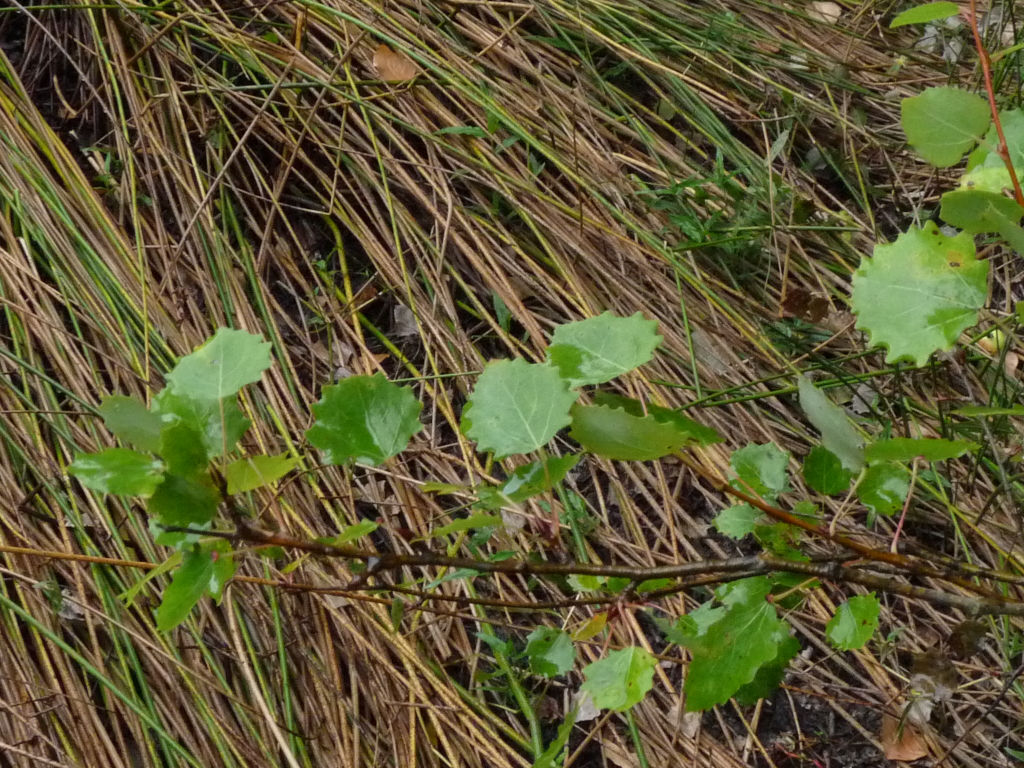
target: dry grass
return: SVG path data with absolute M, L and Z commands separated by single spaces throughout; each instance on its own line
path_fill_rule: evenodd
M 976 360 L 897 374 L 864 349 L 842 311 L 849 273 L 874 240 L 906 225 L 911 204 L 938 187 L 899 151 L 898 98 L 947 77 L 934 62 L 914 61 L 892 76 L 893 48 L 906 43 L 876 21 L 889 3 L 851 3 L 838 27 L 748 0 L 541 3 L 289 2 L 204 4 L 187 0 L 159 6 L 121 4 L 0 15 L 4 40 L 20 42 L 0 62 L 0 339 L 0 478 L 3 544 L 159 563 L 140 508 L 82 493 L 63 473 L 73 451 L 109 444 L 92 410 L 108 392 L 147 396 L 171 362 L 224 324 L 259 332 L 273 341 L 277 365 L 244 403 L 255 425 L 247 446 L 254 451 L 297 450 L 319 388 L 340 371 L 412 378 L 427 405 L 425 434 L 384 470 L 311 471 L 262 502 L 261 525 L 304 536 L 329 535 L 364 516 L 384 520 L 379 546 L 407 548 L 399 530 L 425 535 L 459 500 L 421 492 L 423 481 L 471 485 L 488 477 L 456 425 L 469 374 L 491 357 L 540 354 L 554 324 L 608 310 L 658 318 L 666 352 L 626 387 L 675 407 L 700 402 L 693 415 L 729 436 L 729 445 L 699 457 L 708 467 L 726 467 L 729 448 L 771 440 L 801 456 L 814 440 L 790 395 L 795 371 L 818 368 L 842 383 L 870 382 L 883 417 L 932 429 L 947 424 L 937 400 L 1012 401 L 1018 394 Z M 151 610 L 163 579 L 142 585 L 146 571 L 6 554 L 0 596 L 3 760 L 12 765 L 408 765 L 530 766 L 528 728 L 513 699 L 479 685 L 491 654 L 477 637 L 486 617 L 502 634 L 560 618 L 451 604 L 440 615 L 410 602 L 398 633 L 391 627 L 390 603 L 239 582 L 180 631 L 156 634 Z M 872 765 L 882 712 L 899 712 L 907 697 L 907 656 L 937 643 L 957 618 L 891 598 L 883 631 L 906 627 L 894 644 L 838 658 L 822 643 L 824 622 L 844 593 L 828 588 L 791 616 L 809 652 L 774 705 L 815 729 L 795 750 L 825 754 L 829 738 L 862 745 Z M 723 501 L 672 462 L 630 466 L 591 461 L 572 482 L 598 524 L 587 557 L 653 565 L 736 551 L 706 528 Z M 777 732 L 767 708 L 709 714 L 697 730 L 679 717 L 680 664 L 668 663 L 635 718 L 651 766 L 785 764 L 756 733 Z M 938 756 L 971 724 L 948 764 L 999 765 L 1022 700 L 1014 692 L 975 725 L 999 687 L 1020 628 L 994 620 L 986 653 L 960 669 L 960 685 L 929 737 Z M 923 542 L 981 563 L 1016 568 L 1019 515 L 1007 490 L 973 523 L 996 484 L 983 466 L 954 476 L 945 502 L 920 506 L 911 532 Z M 798 288 L 829 296 L 832 330 L 809 342 L 769 332 L 784 296 Z M 591 738 L 574 765 L 638 764 L 625 722 L 613 716 L 577 728 Z M 381 42 L 410 56 L 422 73 L 412 84 L 379 82 L 371 60 Z M 479 594 L 513 601 L 559 595 L 558 589 L 505 578 L 475 582 Z M 691 246 L 668 217 L 689 212 L 697 222 L 722 214 L 718 245 Z M 291 577 L 295 582 L 335 587 L 351 577 L 343 564 L 306 560 Z M 649 627 L 630 614 L 615 627 L 612 644 L 650 643 Z M 737 177 L 676 195 L 657 191 L 713 176 L 716 154 Z M 283 561 L 245 559 L 246 575 L 280 581 Z M 559 713 L 569 692 L 554 685 L 545 694 Z M 453 597 L 472 593 L 465 580 L 437 588 Z M 416 333 L 402 336 L 403 306 L 415 316 Z M 812 147 L 836 166 L 811 171 Z M 685 610 L 680 598 L 662 605 L 673 616 Z M 999 268 L 1012 295 L 1012 266 Z M 527 532 L 516 546 L 538 548 Z

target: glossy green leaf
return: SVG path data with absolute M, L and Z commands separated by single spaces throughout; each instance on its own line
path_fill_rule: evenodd
M 632 370 L 649 361 L 663 338 L 657 334 L 657 322 L 645 319 L 639 311 L 630 317 L 617 317 L 608 311 L 599 316 L 558 326 L 555 330 L 547 356 L 563 378 L 567 379 L 572 387 L 597 384 L 609 381 Z
M 209 457 L 221 456 L 231 451 L 249 428 L 250 422 L 244 416 L 237 402 L 237 398 L 230 397 L 220 401 L 202 401 L 176 394 L 169 389 L 164 389 L 153 399 L 153 412 L 160 416 L 165 425 L 169 422 L 180 421 L 198 433 Z
M 577 404 L 572 407 L 572 425 L 569 435 L 587 451 L 609 459 L 641 461 L 657 459 L 677 452 L 687 446 L 705 442 L 704 432 L 705 428 L 683 417 L 665 416 L 661 414 L 635 415 L 628 410 L 617 406 L 619 401 L 607 398 L 603 401 L 616 404 L 588 406 Z M 678 419 L 685 419 L 686 424 Z
M 270 357 L 271 345 L 259 336 L 239 330 L 220 328 L 214 336 L 189 355 L 183 357 L 167 376 L 168 387 L 177 394 L 201 401 L 216 401 L 235 394 L 245 385 L 258 381 L 264 371 L 270 367 Z
M 212 526 L 211 522 L 194 524 L 190 527 L 197 532 L 191 533 L 185 533 L 174 531 L 169 531 L 162 527 L 158 520 L 154 517 L 149 517 L 147 522 L 149 531 L 155 543 L 179 552 L 189 551 L 194 545 L 199 544 L 203 536 L 203 532 L 208 531 Z
M 816 446 L 809 453 L 804 462 L 802 471 L 805 482 L 814 490 L 825 495 L 832 495 L 841 493 L 848 490 L 852 477 L 851 473 L 834 453 L 824 447 Z
M 222 594 L 224 585 L 234 572 L 234 560 L 219 547 L 211 550 L 196 549 L 184 555 L 181 566 L 174 572 L 171 583 L 164 591 L 161 602 L 156 612 L 157 630 L 164 632 L 170 630 L 183 622 L 193 608 L 205 594 L 210 593 L 219 599 Z
M 844 410 L 832 402 L 825 393 L 815 387 L 806 376 L 801 375 L 798 379 L 799 401 L 802 409 L 812 424 L 821 432 L 823 445 L 840 460 L 842 465 L 851 472 L 858 472 L 864 466 L 863 449 L 863 440 Z
M 941 234 L 934 222 L 928 221 L 922 229 L 912 229 L 900 235 L 893 244 L 876 246 L 873 258 L 864 261 L 853 277 L 852 308 L 858 316 L 857 327 L 870 333 L 872 344 L 886 346 L 889 350 L 886 359 L 890 363 L 907 358 L 922 366 L 934 351 L 950 349 L 964 330 L 976 324 L 978 310 L 988 299 L 988 262 L 976 260 L 974 243 L 970 234 L 964 233 L 951 237 Z
M 874 593 L 852 597 L 839 605 L 835 614 L 826 625 L 826 635 L 833 646 L 842 651 L 854 650 L 863 647 L 873 635 L 879 624 L 880 603 Z
M 856 496 L 872 513 L 885 516 L 890 516 L 902 508 L 910 488 L 908 471 L 902 465 L 886 463 L 870 466 L 856 487 Z
M 218 540 L 207 545 L 213 566 L 213 570 L 207 586 L 207 593 L 218 605 L 222 601 L 227 584 L 236 572 L 236 564 L 230 542 L 223 540 Z
M 610 709 L 616 711 L 623 711 L 640 702 L 653 685 L 653 675 L 657 661 L 648 651 L 638 647 L 630 647 L 610 652 L 606 657 L 590 664 L 582 670 L 585 680 L 580 689 L 589 692 L 595 705 L 601 709 Z
M 778 494 L 789 490 L 787 475 L 789 453 L 783 451 L 773 444 L 750 444 L 734 452 L 730 460 L 731 465 L 737 476 L 757 494 L 773 500 Z
M 160 461 L 126 448 L 111 448 L 98 453 L 88 454 L 78 454 L 68 469 L 68 473 L 78 479 L 84 486 L 98 492 L 124 495 L 151 496 L 163 480 L 164 464 Z
M 764 517 L 763 513 L 745 502 L 725 509 L 718 513 L 712 521 L 715 528 L 724 535 L 738 540 L 753 532 L 759 522 Z
M 716 595 L 725 609 L 716 620 L 699 628 L 698 633 L 683 638 L 693 657 L 685 680 L 686 706 L 687 711 L 703 710 L 725 702 L 744 686 L 754 681 L 762 667 L 773 664 L 780 656 L 780 648 L 790 637 L 789 625 L 778 617 L 776 607 L 766 600 L 773 586 L 767 576 L 740 579 L 717 590 Z
M 224 473 L 227 484 L 227 492 L 232 495 L 248 491 L 274 483 L 288 473 L 297 466 L 299 460 L 287 456 L 287 453 L 275 456 L 257 455 L 236 460 L 225 468 Z
M 532 672 L 550 679 L 566 673 L 572 669 L 575 662 L 576 654 L 575 647 L 568 633 L 559 629 L 548 627 L 539 627 L 528 635 L 525 652 Z
M 208 464 L 207 450 L 203 443 L 202 436 L 191 426 L 181 421 L 175 421 L 165 425 L 161 433 L 160 456 L 166 461 L 168 472 L 182 476 L 188 476 L 205 469 Z
M 981 96 L 953 87 L 945 86 L 927 89 L 917 96 L 904 99 L 901 104 L 901 121 L 909 142 L 919 154 L 932 165 L 941 168 L 956 164 L 982 138 L 989 126 L 991 117 L 988 104 Z
M 221 499 L 208 474 L 204 473 L 199 475 L 184 477 L 176 475 L 167 475 L 148 501 L 147 508 L 150 514 L 159 525 L 167 526 L 190 527 L 204 526 L 209 524 L 215 516 Z
M 733 696 L 737 703 L 744 706 L 754 705 L 758 700 L 770 697 L 778 688 L 784 678 L 789 662 L 798 655 L 802 647 L 796 637 L 788 636 L 779 643 L 777 653 L 774 659 L 762 665 L 757 671 L 752 681 L 740 687 Z
M 99 411 L 108 429 L 118 438 L 142 450 L 157 454 L 160 447 L 160 434 L 163 424 L 159 416 L 153 413 L 140 401 L 134 398 L 118 395 L 103 398 Z
M 918 457 L 930 462 L 947 460 L 959 457 L 978 448 L 977 444 L 963 440 L 953 440 L 922 438 L 894 438 L 875 441 L 865 449 L 865 455 L 869 463 L 890 462 L 909 462 Z
M 890 24 L 890 29 L 912 24 L 922 24 L 944 19 L 955 16 L 959 13 L 959 7 L 955 2 L 942 1 L 926 3 L 914 6 L 898 14 Z
M 577 396 L 553 366 L 545 364 L 532 364 L 520 359 L 495 361 L 486 365 L 463 412 L 462 427 L 465 434 L 477 442 L 479 450 L 494 452 L 496 459 L 519 453 L 529 453 L 545 445 L 570 422 L 569 410 Z
M 685 416 L 678 411 L 651 403 L 647 403 L 610 392 L 598 391 L 593 394 L 593 403 L 597 405 L 618 408 L 633 416 L 640 417 L 651 417 L 656 421 L 674 426 L 681 435 L 687 435 L 687 445 L 698 445 L 702 446 L 722 442 L 722 437 L 712 428 L 703 425 Z
M 324 387 L 321 401 L 311 407 L 317 421 L 306 433 L 309 443 L 322 450 L 326 463 L 340 465 L 351 461 L 376 467 L 406 448 L 410 439 L 423 428 L 418 419 L 422 406 L 410 389 L 396 385 L 381 374 L 370 376 L 352 376 L 336 384 Z

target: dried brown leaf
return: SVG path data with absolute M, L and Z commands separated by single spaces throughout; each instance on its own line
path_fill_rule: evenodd
M 404 82 L 414 79 L 419 73 L 419 68 L 409 57 L 400 51 L 396 52 L 387 45 L 382 43 L 376 49 L 373 56 L 373 65 L 380 79 L 389 82 Z
M 812 323 L 817 323 L 825 317 L 830 307 L 827 298 L 815 295 L 800 287 L 789 287 L 782 302 L 782 310 L 784 315 L 802 318 Z
M 886 714 L 883 718 L 880 739 L 885 757 L 890 760 L 905 762 L 911 762 L 927 756 L 928 751 L 921 734 L 911 725 L 905 722 L 901 725 L 900 720 Z

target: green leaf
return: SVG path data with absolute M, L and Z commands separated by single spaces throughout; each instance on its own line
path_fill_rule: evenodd
M 209 457 L 221 456 L 231 451 L 250 426 L 249 420 L 245 418 L 237 402 L 237 398 L 230 397 L 220 401 L 212 400 L 202 401 L 176 394 L 171 389 L 164 389 L 153 399 L 153 412 L 160 416 L 165 425 L 170 422 L 179 421 L 190 427 L 198 433 Z
M 190 354 L 180 359 L 177 365 L 167 376 L 169 387 L 177 394 L 200 400 L 218 400 L 235 394 L 245 385 L 258 381 L 264 371 L 270 367 L 270 357 L 271 345 L 259 336 L 239 330 L 220 328 L 214 336 Z
M 234 567 L 233 558 L 218 549 L 206 550 L 196 548 L 185 555 L 182 564 L 174 573 L 171 583 L 164 591 L 161 603 L 157 610 L 156 617 L 158 631 L 165 632 L 182 623 L 196 604 L 208 592 L 219 598 L 228 579 L 233 575 Z
M 917 96 L 904 99 L 901 105 L 902 124 L 909 142 L 919 154 L 932 165 L 941 168 L 956 164 L 984 135 L 990 123 L 990 113 L 988 104 L 981 96 L 952 87 L 945 86 L 927 89 Z
M 944 1 L 926 3 L 912 7 L 898 14 L 890 24 L 890 29 L 912 24 L 920 24 L 945 19 L 959 14 L 959 6 L 953 2 Z
M 577 404 L 572 407 L 572 425 L 570 436 L 590 452 L 610 459 L 643 461 L 657 459 L 676 452 L 687 446 L 695 444 L 705 445 L 719 440 L 717 433 L 671 410 L 652 405 L 647 407 L 648 413 L 644 414 L 642 405 L 638 401 L 599 392 L 595 399 L 598 404 L 591 406 Z
M 422 405 L 409 388 L 396 385 L 381 374 L 370 376 L 352 376 L 334 385 L 324 386 L 321 401 L 311 407 L 317 421 L 305 434 L 310 443 L 324 452 L 324 460 L 330 464 L 345 464 L 351 461 L 376 467 L 406 448 L 412 436 L 423 428 L 418 418 Z
M 569 435 L 587 451 L 609 459 L 636 461 L 654 460 L 676 452 L 688 443 L 688 437 L 677 430 L 673 425 L 658 421 L 652 417 L 635 417 L 620 409 L 603 406 L 588 406 L 576 404 L 571 409 L 572 425 Z
M 876 246 L 873 258 L 862 263 L 853 278 L 852 308 L 858 316 L 857 327 L 870 333 L 872 344 L 888 346 L 887 363 L 907 358 L 922 366 L 934 351 L 952 347 L 962 331 L 977 323 L 977 311 L 988 299 L 988 262 L 976 260 L 973 238 L 966 232 L 950 238 L 940 232 L 934 222 L 928 221 L 922 229 L 912 229 L 898 237 L 894 244 Z
M 181 421 L 175 421 L 165 426 L 161 433 L 161 441 L 160 454 L 166 463 L 168 472 L 182 476 L 188 476 L 206 468 L 208 464 L 208 457 L 206 448 L 203 443 L 201 434 L 189 425 Z
M 876 441 L 866 448 L 865 455 L 869 463 L 890 462 L 909 462 L 919 457 L 930 462 L 940 461 L 956 458 L 978 448 L 977 444 L 969 441 L 921 438 L 895 438 Z
M 124 602 L 125 606 L 132 608 L 140 592 L 155 579 L 176 568 L 182 562 L 182 553 L 178 551 L 171 554 L 169 558 L 154 568 L 148 571 L 125 591 L 118 595 L 118 599 Z
M 679 617 L 674 624 L 666 621 L 658 621 L 659 626 L 668 642 L 674 643 L 688 648 L 695 643 L 698 637 L 704 635 L 711 626 L 726 614 L 727 609 L 713 606 L 713 600 L 709 600 L 687 614 Z
M 160 461 L 126 448 L 110 448 L 98 453 L 88 454 L 78 454 L 68 469 L 69 474 L 77 478 L 84 486 L 98 492 L 122 495 L 134 495 L 146 497 L 152 495 L 163 480 L 164 464 Z
M 491 634 L 484 632 L 480 632 L 475 635 L 479 640 L 483 641 L 492 651 L 496 655 L 504 655 L 508 656 L 514 654 L 514 647 L 511 641 L 505 640 Z
M 641 581 L 636 587 L 636 594 L 645 594 L 666 588 L 675 584 L 675 580 L 671 578 L 656 578 Z
M 785 523 L 775 522 L 756 526 L 753 533 L 755 538 L 764 550 L 777 556 L 797 561 L 808 561 L 807 556 L 797 548 L 802 534 L 799 528 Z
M 767 576 L 759 576 L 736 581 L 717 590 L 716 595 L 726 610 L 714 621 L 702 627 L 696 635 L 685 638 L 693 657 L 685 680 L 686 706 L 687 711 L 703 710 L 725 702 L 744 686 L 754 681 L 762 667 L 773 664 L 780 656 L 780 647 L 790 636 L 788 624 L 778 618 L 775 606 L 766 600 L 773 586 Z
M 173 574 L 171 584 L 165 589 L 156 616 L 158 631 L 168 631 L 183 622 L 193 608 L 204 595 L 213 574 L 213 561 L 210 553 L 199 550 L 195 550 L 185 555 L 181 565 Z
M 555 738 L 535 761 L 532 768 L 559 768 L 564 764 L 559 758 L 568 741 L 575 723 L 578 709 L 573 709 L 567 713 L 564 720 L 560 725 Z
M 221 603 L 226 585 L 236 572 L 236 565 L 230 543 L 224 540 L 219 540 L 208 545 L 211 559 L 213 563 L 213 571 L 207 586 L 207 594 L 214 599 L 217 604 Z
M 1017 253 L 1024 253 L 1024 230 L 1018 225 L 1024 212 L 1024 207 L 1001 193 L 974 189 L 962 189 L 945 193 L 942 197 L 941 217 L 949 224 L 971 233 L 998 233 Z
M 585 680 L 580 689 L 589 692 L 594 703 L 598 708 L 624 711 L 642 700 L 653 685 L 653 674 L 657 661 L 648 651 L 638 647 L 630 647 L 610 652 L 607 657 L 590 664 L 582 670 Z
M 99 410 L 108 429 L 118 438 L 138 448 L 151 453 L 158 453 L 160 446 L 160 433 L 163 426 L 162 420 L 137 399 L 120 395 L 103 397 Z
M 423 586 L 424 589 L 429 591 L 434 589 L 441 584 L 456 580 L 467 579 L 471 580 L 479 575 L 479 571 L 468 568 L 460 568 L 449 571 L 442 576 L 432 580 Z
M 799 398 L 800 406 L 810 421 L 821 433 L 824 447 L 837 457 L 845 468 L 851 472 L 857 472 L 864 466 L 863 449 L 863 440 L 843 409 L 834 403 L 805 376 L 801 375 L 798 379 Z
M 972 189 L 1002 194 L 1012 191 L 1013 184 L 1004 160 L 999 151 L 1000 139 L 996 126 L 992 124 L 983 140 L 968 158 L 967 171 L 961 178 L 960 185 L 961 189 Z M 1008 154 L 1019 178 L 1024 167 L 1024 110 L 1020 109 L 1000 111 L 1001 127 L 1006 138 Z
M 787 472 L 789 453 L 783 451 L 773 444 L 750 444 L 733 453 L 730 462 L 738 477 L 753 489 L 756 494 L 772 499 L 778 494 L 789 490 Z
M 607 579 L 596 575 L 586 574 L 574 574 L 567 577 L 567 582 L 573 590 L 578 592 L 597 591 L 601 590 Z
M 763 513 L 745 502 L 722 510 L 713 520 L 713 525 L 722 534 L 734 539 L 740 539 L 753 532 L 755 528 L 763 517 Z
M 973 417 L 1012 416 L 1020 417 L 1024 416 L 1024 406 L 1014 406 L 1006 407 L 990 406 L 972 405 L 953 410 L 951 413 L 958 416 Z
M 909 491 L 909 476 L 906 468 L 897 464 L 884 463 L 871 466 L 867 469 L 856 487 L 856 493 L 859 500 L 874 514 L 890 516 L 902 507 Z
M 593 401 L 595 405 L 607 406 L 622 409 L 632 416 L 641 417 L 649 416 L 660 422 L 674 426 L 681 435 L 686 435 L 688 445 L 696 445 L 705 446 L 723 441 L 722 437 L 713 429 L 703 425 L 683 415 L 679 411 L 649 403 L 643 403 L 635 399 L 608 392 L 598 391 L 593 394 Z
M 149 517 L 147 522 L 149 531 L 155 543 L 180 552 L 187 551 L 200 542 L 203 537 L 203 533 L 211 528 L 212 523 L 195 524 L 191 527 L 197 532 L 190 533 L 174 532 L 164 529 L 155 517 Z
M 599 316 L 558 326 L 555 330 L 548 352 L 548 358 L 572 387 L 603 383 L 622 375 L 649 361 L 663 338 L 657 334 L 657 322 L 645 319 L 640 312 L 626 318 L 614 316 L 610 311 Z
M 292 470 L 298 463 L 297 459 L 288 457 L 286 453 L 275 456 L 261 455 L 239 459 L 231 463 L 225 468 L 224 473 L 227 484 L 227 492 L 231 495 L 248 491 L 264 486 L 272 484 Z
M 434 131 L 434 135 L 468 135 L 482 139 L 487 137 L 488 132 L 477 126 L 448 126 Z
M 478 492 L 479 500 L 478 508 L 493 510 L 511 504 L 519 504 L 527 499 L 551 489 L 564 478 L 567 473 L 576 465 L 581 457 L 578 453 L 559 457 L 550 457 L 518 467 L 501 486 L 481 488 Z
M 941 217 L 946 223 L 972 233 L 999 233 L 1009 226 L 1016 225 L 1024 214 L 1024 209 L 1014 200 L 996 192 L 974 189 L 960 189 L 947 192 L 941 198 Z
M 337 546 L 341 546 L 370 534 L 377 530 L 379 526 L 378 522 L 363 519 L 356 523 L 346 527 L 336 536 L 323 540 L 327 543 Z
M 531 672 L 548 678 L 552 678 L 566 673 L 572 669 L 575 662 L 576 654 L 575 648 L 568 633 L 562 630 L 549 627 L 539 627 L 528 635 L 525 653 L 529 660 Z
M 459 518 L 448 524 L 440 527 L 434 530 L 430 533 L 430 537 L 437 537 L 472 529 L 492 527 L 502 527 L 503 521 L 501 515 L 475 514 L 464 518 Z
M 462 427 L 465 434 L 478 443 L 479 450 L 492 452 L 499 458 L 518 453 L 528 453 L 545 445 L 570 422 L 569 410 L 577 395 L 569 389 L 568 384 L 551 365 L 532 364 L 520 359 L 495 361 L 486 365 L 462 414 Z
M 821 511 L 817 504 L 808 500 L 802 500 L 793 505 L 791 512 L 796 516 L 806 518 L 813 521 L 817 521 L 821 516 Z
M 513 502 L 520 502 L 551 489 L 558 484 L 579 461 L 581 457 L 579 454 L 569 454 L 561 457 L 553 456 L 517 468 L 501 487 L 501 492 Z
M 849 488 L 852 474 L 834 453 L 824 447 L 816 446 L 809 453 L 803 464 L 803 476 L 808 485 L 814 490 L 825 495 L 832 495 L 842 493 Z
M 833 646 L 842 651 L 854 650 L 863 647 L 875 632 L 879 622 L 880 604 L 874 593 L 850 598 L 838 607 L 835 614 L 826 625 L 826 635 Z
M 148 501 L 147 508 L 150 514 L 160 526 L 201 527 L 209 524 L 215 516 L 221 499 L 207 472 L 196 476 L 185 477 L 168 474 Z
M 739 688 L 733 696 L 739 705 L 748 706 L 755 704 L 759 699 L 768 698 L 777 690 L 784 677 L 786 669 L 789 663 L 801 650 L 800 642 L 794 636 L 788 636 L 779 645 L 776 657 L 759 668 L 753 680 Z

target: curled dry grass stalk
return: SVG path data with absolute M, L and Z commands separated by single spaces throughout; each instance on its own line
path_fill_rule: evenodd
M 279 363 L 244 403 L 255 421 L 251 450 L 290 451 L 300 440 L 320 386 L 346 371 L 411 378 L 428 407 L 426 433 L 385 470 L 309 470 L 260 503 L 260 524 L 304 536 L 329 535 L 364 516 L 384 520 L 379 546 L 402 548 L 448 516 L 453 500 L 420 492 L 423 481 L 475 485 L 487 472 L 456 429 L 468 373 L 497 355 L 539 356 L 552 325 L 607 310 L 655 316 L 665 337 L 665 355 L 627 384 L 634 394 L 670 405 L 703 404 L 693 415 L 730 436 L 730 445 L 700 455 L 709 467 L 725 467 L 729 450 L 747 441 L 776 443 L 800 455 L 813 438 L 784 388 L 797 369 L 818 368 L 852 388 L 863 380 L 899 423 L 932 422 L 938 397 L 988 402 L 993 373 L 953 362 L 954 373 L 895 373 L 861 351 L 842 310 L 850 270 L 872 241 L 901 227 L 908 194 L 932 188 L 898 148 L 897 99 L 947 74 L 915 56 L 894 77 L 892 49 L 906 43 L 879 26 L 880 3 L 859 3 L 835 26 L 796 10 L 743 0 L 519 3 L 179 2 L 88 4 L 0 13 L 6 53 L 0 59 L 0 296 L 4 387 L 0 388 L 0 487 L 4 544 L 159 563 L 140 509 L 84 494 L 63 475 L 72 450 L 109 443 L 92 410 L 109 391 L 147 397 L 171 362 L 225 323 L 267 335 Z M 386 602 L 236 583 L 223 603 L 167 637 L 155 633 L 151 611 L 156 592 L 144 570 L 45 560 L 12 553 L 3 557 L 1 750 L 55 765 L 528 765 L 526 726 L 508 703 L 474 682 L 483 669 L 480 620 L 526 627 L 522 614 L 453 605 L 440 615 L 411 602 L 396 632 Z M 706 526 L 722 501 L 672 462 L 631 467 L 591 461 L 572 481 L 598 524 L 585 556 L 650 565 L 731 552 Z M 865 743 L 877 742 L 879 713 L 897 711 L 906 690 L 898 658 L 867 652 L 837 659 L 822 642 L 823 624 L 841 593 L 827 589 L 792 617 L 812 655 L 794 678 L 788 701 L 817 701 Z M 740 765 L 773 757 L 753 721 L 724 710 L 696 730 L 681 725 L 679 665 L 668 664 L 635 716 L 650 764 Z M 955 496 L 919 510 L 915 532 L 934 547 L 955 527 L 959 549 L 977 562 L 1015 566 L 1016 513 L 994 490 L 993 472 L 954 478 Z M 781 300 L 802 290 L 829 297 L 832 332 L 795 350 L 777 329 Z M 891 600 L 888 617 L 911 627 L 899 641 L 905 651 L 924 649 L 956 619 Z M 992 645 L 971 686 L 954 693 L 957 727 L 973 721 L 1000 686 L 990 673 L 1007 663 Z M 983 764 L 999 751 L 995 735 L 1015 705 L 1007 701 L 957 747 L 958 764 Z M 601 719 L 577 765 L 595 757 L 634 759 L 627 731 Z M 481 594 L 512 601 L 556 596 L 557 590 L 505 577 L 475 584 Z M 372 61 L 381 43 L 414 62 L 421 74 L 412 82 L 381 82 Z M 351 578 L 343 564 L 305 560 L 288 579 L 335 587 Z M 247 558 L 245 574 L 280 583 L 284 562 Z M 613 642 L 651 644 L 644 624 L 626 616 Z M 464 579 L 436 587 L 444 594 L 469 595 Z M 990 494 L 996 501 L 979 524 L 972 515 Z M 1008 643 L 1020 631 L 1009 622 L 994 627 Z M 561 710 L 568 691 L 546 691 Z M 936 734 L 936 755 L 952 739 Z

